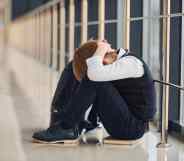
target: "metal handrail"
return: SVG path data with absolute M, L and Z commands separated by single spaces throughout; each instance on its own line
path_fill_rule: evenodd
M 12 21 L 12 22 L 20 20 L 24 18 L 27 18 L 28 17 L 44 11 L 44 10 L 48 9 L 53 6 L 59 3 L 61 3 L 61 0 L 51 0 L 53 1 L 48 1 L 48 2 L 43 4 L 40 6 L 39 6 L 36 8 L 30 11 L 29 11 L 26 13 L 22 15 L 17 17 L 17 18 Z
M 184 90 L 184 87 L 178 86 L 180 85 L 174 85 L 176 84 L 166 82 L 159 80 L 155 80 L 153 81 L 161 84 L 170 86 L 176 88 L 180 90 Z
M 161 138 L 160 143 L 157 144 L 157 147 L 160 148 L 165 148 L 170 146 L 171 145 L 167 143 L 168 137 L 168 128 L 165 126 L 162 125 L 168 124 L 168 117 L 164 117 L 164 120 L 162 117 L 162 122 L 161 126 L 162 124 L 161 133 Z M 154 80 L 154 82 L 164 85 L 169 86 L 175 88 L 179 90 L 183 90 L 184 92 L 184 87 L 182 87 L 178 85 L 173 84 L 173 83 L 161 81 L 162 80 Z M 164 108 L 166 107 L 161 107 Z M 167 112 L 166 114 L 168 114 Z

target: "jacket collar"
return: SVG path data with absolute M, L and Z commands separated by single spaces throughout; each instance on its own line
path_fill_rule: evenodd
M 117 52 L 118 56 L 117 59 L 119 59 L 126 55 L 127 52 L 122 48 L 120 48 L 120 50 L 119 48 Z

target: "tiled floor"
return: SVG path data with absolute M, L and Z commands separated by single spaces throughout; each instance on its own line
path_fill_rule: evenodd
M 54 91 L 59 74 L 56 72 L 41 64 L 30 57 L 25 55 L 24 54 L 12 49 L 7 50 L 0 47 L 0 98 L 1 102 L 0 125 L 0 161 L 21 161 L 25 160 L 32 161 L 75 161 L 73 160 L 82 161 L 122 161 L 184 161 L 184 146 L 182 142 L 180 142 L 173 138 L 169 137 L 169 141 L 173 146 L 168 150 L 157 149 L 156 145 L 159 141 L 159 133 L 157 133 L 156 129 L 153 129 L 144 136 L 144 142 L 138 146 L 132 147 L 116 147 L 92 145 L 82 145 L 75 147 L 64 147 L 57 145 L 53 146 L 33 144 L 31 142 L 31 137 L 33 132 L 38 129 L 47 127 L 49 120 L 49 111 L 51 99 Z

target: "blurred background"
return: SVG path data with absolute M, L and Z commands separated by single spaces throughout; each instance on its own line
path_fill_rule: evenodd
M 41 117 L 41 121 L 35 122 L 36 126 L 30 125 L 34 127 L 47 126 L 49 118 L 49 105 L 54 92 L 60 74 L 66 65 L 73 57 L 74 50 L 89 39 L 106 39 L 111 43 L 113 48 L 126 48 L 143 58 L 150 67 L 154 77 L 154 79 L 163 80 L 163 72 L 164 68 L 163 63 L 165 50 L 170 55 L 169 60 L 169 82 L 179 85 L 184 86 L 184 0 L 11 0 L 0 0 L 0 31 L 1 63 L 7 62 L 7 69 L 12 68 L 8 76 L 8 81 L 14 75 L 17 79 L 20 89 L 16 88 L 13 95 L 14 103 L 18 100 L 14 96 L 22 90 L 28 94 L 25 95 L 30 95 L 31 100 L 17 98 L 20 102 L 25 101 L 32 102 L 31 108 L 38 109 L 33 113 L 31 120 L 36 117 Z M 176 139 L 180 138 L 182 140 L 184 136 L 184 92 L 170 87 L 169 100 L 169 133 Z M 162 110 L 162 85 L 156 84 L 157 94 L 157 113 L 153 122 L 155 131 L 159 131 L 160 127 L 160 118 Z M 15 84 L 10 88 L 8 83 L 5 92 L 14 89 Z M 22 117 L 21 111 L 26 109 L 21 109 L 15 117 Z M 168 22 L 166 27 L 170 30 L 165 30 L 164 18 Z M 45 114 L 39 106 L 45 106 Z M 1 72 L 0 79 L 4 79 Z M 168 11 L 167 16 L 164 11 Z M 17 109 L 13 105 L 12 109 Z M 24 127 L 29 126 L 25 123 Z M 1 88 L 4 89 L 4 84 Z

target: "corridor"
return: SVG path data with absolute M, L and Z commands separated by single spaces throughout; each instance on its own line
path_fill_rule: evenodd
M 1 147 L 0 145 L 0 161 L 68 161 L 72 161 L 76 160 L 81 161 L 136 161 L 184 161 L 184 149 L 183 142 L 177 140 L 169 136 L 169 141 L 173 146 L 168 150 L 161 149 L 157 150 L 156 145 L 159 141 L 159 134 L 153 126 L 149 132 L 145 134 L 143 143 L 133 147 L 121 146 L 101 146 L 93 144 L 84 145 L 84 144 L 74 147 L 64 147 L 61 145 L 45 145 L 33 144 L 31 136 L 32 136 L 33 132 L 39 129 L 47 128 L 49 121 L 49 116 L 50 104 L 59 76 L 58 72 L 47 67 L 29 56 L 14 49 L 0 47 L 0 98 L 1 102 L 0 125 L 1 129 L 0 136 Z

